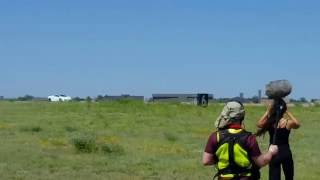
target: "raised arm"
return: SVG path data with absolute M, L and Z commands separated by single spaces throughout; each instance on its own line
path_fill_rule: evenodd
M 286 114 L 288 115 L 289 119 L 287 126 L 289 129 L 298 129 L 300 126 L 300 122 L 295 118 L 291 112 L 287 111 Z
M 267 121 L 268 117 L 269 111 L 266 111 L 265 113 L 260 119 L 257 123 L 257 127 L 259 128 L 263 128 Z
M 257 127 L 259 128 L 263 128 L 265 125 L 269 116 L 271 110 L 273 105 L 271 104 L 273 103 L 269 104 L 268 103 L 267 109 L 263 116 L 261 117 L 257 123 Z

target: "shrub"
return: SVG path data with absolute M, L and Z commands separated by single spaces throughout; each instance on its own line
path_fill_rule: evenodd
M 42 131 L 42 128 L 39 126 L 35 126 L 29 127 L 31 126 L 27 127 L 22 127 L 21 126 L 20 131 L 27 132 L 38 132 Z
M 34 126 L 36 127 L 32 127 L 31 130 L 33 132 L 38 132 L 42 131 L 42 128 L 39 126 Z
M 69 132 L 73 132 L 77 130 L 77 128 L 69 126 L 67 126 L 66 125 L 65 130 Z
M 121 145 L 115 144 L 103 144 L 100 147 L 100 149 L 103 153 L 108 154 L 112 154 L 110 153 L 117 154 L 124 154 L 124 149 Z
M 96 137 L 94 135 L 90 134 L 78 134 L 74 136 L 71 141 L 72 141 L 72 143 L 76 149 L 77 151 L 81 152 L 90 153 L 95 151 L 97 147 L 96 144 Z
M 27 101 L 35 99 L 34 98 L 34 97 L 30 95 L 26 95 L 22 97 L 18 97 L 17 100 L 20 101 Z
M 173 142 L 177 141 L 178 137 L 175 135 L 171 133 L 166 133 L 168 132 L 164 133 L 164 137 L 169 141 Z

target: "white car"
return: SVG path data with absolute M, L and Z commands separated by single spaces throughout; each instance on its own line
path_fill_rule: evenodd
M 73 99 L 69 96 L 63 95 L 50 95 L 52 96 L 48 96 L 48 101 L 56 102 L 61 101 L 69 101 Z

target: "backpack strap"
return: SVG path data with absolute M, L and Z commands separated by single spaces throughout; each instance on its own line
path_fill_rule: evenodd
M 242 130 L 241 132 L 237 133 L 234 134 L 229 132 L 227 128 L 226 130 L 218 131 L 217 133 L 217 137 L 218 147 L 219 147 L 223 144 L 228 143 L 228 148 L 229 164 L 226 168 L 219 170 L 218 174 L 234 174 L 235 178 L 239 177 L 243 174 L 252 172 L 251 171 L 251 169 L 240 167 L 240 166 L 236 164 L 234 154 L 234 145 L 238 143 L 240 146 L 247 150 L 248 150 L 246 143 L 247 138 L 252 134 L 252 133 Z

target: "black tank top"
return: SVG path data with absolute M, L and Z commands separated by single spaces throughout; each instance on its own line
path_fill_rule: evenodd
M 289 130 L 286 128 L 278 128 L 277 131 L 275 144 L 278 145 L 289 145 L 289 138 L 290 130 Z M 268 143 L 272 144 L 273 142 L 274 135 L 275 129 L 274 127 L 270 127 L 268 130 L 270 137 L 270 142 Z

